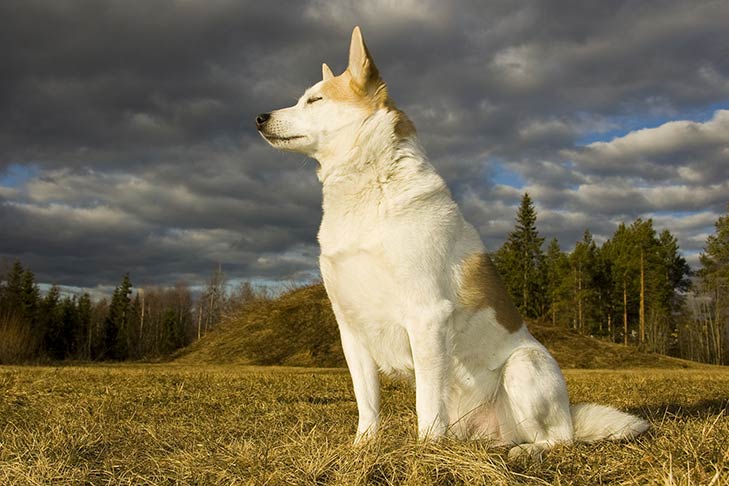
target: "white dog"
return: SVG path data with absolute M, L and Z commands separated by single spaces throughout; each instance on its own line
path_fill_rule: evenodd
M 474 227 L 463 218 L 443 179 L 435 172 L 419 144 L 412 122 L 395 106 L 364 43 L 359 27 L 355 27 L 351 40 L 348 68 L 338 77 L 324 63 L 322 80 L 307 90 L 294 106 L 257 116 L 257 130 L 274 148 L 306 154 L 319 161 L 318 177 L 323 185 L 323 217 L 318 236 L 321 247 L 320 269 L 339 326 L 343 348 L 353 383 L 359 414 L 356 442 L 375 435 L 380 419 L 380 372 L 414 372 L 419 438 L 437 438 L 449 433 L 460 438 L 489 438 L 496 444 L 511 444 L 510 458 L 525 452 L 535 456 L 558 443 L 634 437 L 649 428 L 646 421 L 605 406 L 586 404 L 570 407 L 566 385 L 557 363 L 544 347 L 532 337 L 506 291 Z

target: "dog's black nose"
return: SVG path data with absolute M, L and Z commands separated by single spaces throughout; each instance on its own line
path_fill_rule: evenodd
M 270 118 L 270 113 L 262 113 L 256 116 L 256 128 L 260 130 L 263 126 Z

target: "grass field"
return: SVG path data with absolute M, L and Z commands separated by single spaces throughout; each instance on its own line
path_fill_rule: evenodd
M 682 370 L 566 370 L 572 401 L 597 401 L 617 406 L 650 419 L 652 430 L 636 442 L 584 444 L 561 447 L 549 453 L 542 463 L 508 463 L 505 448 L 489 448 L 485 442 L 421 444 L 415 442 L 414 392 L 407 383 L 387 381 L 383 398 L 386 427 L 379 441 L 357 448 L 350 445 L 356 422 L 356 408 L 346 370 L 228 366 L 190 366 L 169 364 L 65 367 L 0 367 L 0 484 L 570 484 L 729 484 L 729 371 L 713 368 Z

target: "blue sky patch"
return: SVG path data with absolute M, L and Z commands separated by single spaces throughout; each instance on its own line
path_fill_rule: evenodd
M 610 120 L 619 126 L 614 129 L 605 131 L 585 133 L 574 142 L 578 146 L 585 146 L 595 142 L 609 142 L 617 138 L 623 137 L 631 132 L 644 129 L 656 128 L 666 123 L 677 120 L 703 123 L 713 118 L 714 114 L 717 110 L 729 109 L 729 100 L 721 102 L 713 103 L 699 109 L 689 110 L 683 112 L 650 116 L 627 116 L 615 117 Z
M 490 165 L 490 170 L 491 180 L 496 184 L 504 185 L 520 189 L 524 187 L 524 181 L 518 173 L 510 169 L 501 162 L 492 162 Z
M 4 172 L 0 173 L 0 185 L 8 187 L 18 187 L 23 185 L 28 181 L 37 176 L 40 172 L 39 168 L 31 165 L 11 164 L 6 168 Z

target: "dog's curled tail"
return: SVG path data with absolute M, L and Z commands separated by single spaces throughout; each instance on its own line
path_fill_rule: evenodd
M 600 440 L 617 440 L 634 438 L 644 432 L 649 428 L 648 422 L 636 416 L 622 412 L 612 407 L 589 403 L 572 405 L 571 410 L 575 441 L 592 442 Z

